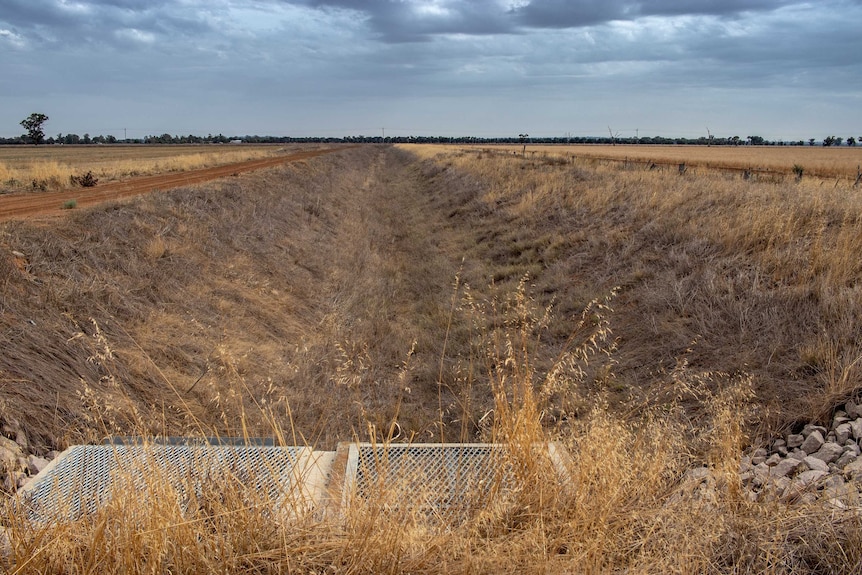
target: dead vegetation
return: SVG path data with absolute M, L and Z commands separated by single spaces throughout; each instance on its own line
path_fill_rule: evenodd
M 404 156 L 392 158 L 389 165 L 370 149 L 358 154 L 336 154 L 332 161 L 309 161 L 207 187 L 181 189 L 79 213 L 42 225 L 14 221 L 5 225 L 3 263 L 9 270 L 5 282 L 2 372 L 5 413 L 15 414 L 44 448 L 136 430 L 141 422 L 149 433 L 177 435 L 207 429 L 228 435 L 239 433 L 239 416 L 261 405 L 293 411 L 296 430 L 310 441 L 328 444 L 365 430 L 366 421 L 388 421 L 400 394 L 405 432 L 436 434 L 436 409 L 429 414 L 425 406 L 437 403 L 437 370 L 456 268 L 441 258 L 436 263 L 425 243 L 431 241 L 421 212 L 410 205 L 418 196 L 402 194 L 403 177 L 412 178 Z M 268 431 L 267 422 L 246 420 L 251 434 Z M 100 351 L 97 329 L 111 342 L 111 354 Z
M 822 418 L 831 405 L 859 390 L 859 316 L 862 306 L 858 284 L 862 270 L 853 256 L 860 248 L 860 188 L 809 181 L 760 184 L 720 173 L 691 177 L 626 168 L 622 164 L 594 165 L 588 160 L 565 165 L 549 164 L 543 160 L 428 147 L 415 151 L 436 159 L 429 175 L 450 191 L 439 204 L 452 218 L 473 218 L 456 249 L 475 265 L 471 285 L 509 285 L 528 272 L 541 305 L 555 304 L 557 317 L 569 319 L 588 302 L 619 287 L 611 326 L 618 339 L 610 377 L 597 377 L 596 384 L 614 391 L 619 400 L 635 406 L 656 400 L 656 381 L 668 381 L 681 363 L 700 371 L 752 375 L 762 409 L 758 419 L 775 428 L 801 418 Z M 559 337 L 567 332 L 563 324 L 551 324 L 548 332 Z
M 299 149 L 299 146 L 249 145 L 235 146 L 213 145 L 110 145 L 62 146 L 0 146 L 0 193 L 31 191 L 56 191 L 78 186 L 90 187 L 99 181 L 108 182 L 141 176 L 180 172 L 275 156 Z
M 535 159 L 542 158 L 546 161 L 557 162 L 567 162 L 572 158 L 628 162 L 631 169 L 647 169 L 661 167 L 674 170 L 682 163 L 688 168 L 706 168 L 725 169 L 743 174 L 746 169 L 751 173 L 782 175 L 797 175 L 793 168 L 800 167 L 805 175 L 821 179 L 842 180 L 859 183 L 858 178 L 862 172 L 862 148 L 851 147 L 793 146 L 704 146 L 644 145 L 532 145 L 528 146 L 524 154 Z M 521 154 L 521 146 L 482 146 L 494 153 Z
M 12 554 L 4 560 L 11 572 L 255 572 L 364 573 L 453 572 L 809 573 L 858 571 L 862 536 L 858 515 L 820 506 L 752 502 L 741 493 L 738 466 L 742 449 L 775 430 L 820 417 L 859 389 L 858 252 L 859 190 L 805 183 L 760 184 L 720 175 L 693 177 L 430 148 L 363 147 L 207 186 L 182 189 L 72 214 L 49 224 L 6 222 L 0 240 L 0 417 L 19 419 L 37 451 L 114 434 L 276 436 L 282 443 L 330 448 L 342 440 L 406 441 L 483 440 L 502 442 L 520 465 L 515 497 L 490 503 L 479 515 L 451 530 L 435 531 L 413 517 L 381 522 L 381 507 L 371 504 L 342 519 L 298 513 L 292 522 L 272 522 L 228 487 L 192 517 L 173 507 L 121 500 L 87 521 L 36 528 L 6 512 Z M 571 452 L 570 485 L 562 485 L 528 446 L 550 439 L 561 441 Z M 709 470 L 707 482 L 687 474 L 692 468 Z

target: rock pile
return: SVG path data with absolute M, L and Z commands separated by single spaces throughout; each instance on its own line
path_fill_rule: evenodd
M 822 499 L 838 508 L 845 508 L 851 505 L 858 505 L 862 483 L 862 448 L 862 406 L 850 401 L 845 404 L 843 409 L 835 412 L 829 429 L 815 424 L 808 424 L 798 433 L 793 433 L 773 440 L 769 446 L 758 448 L 743 456 L 740 463 L 741 480 L 753 502 L 776 498 L 785 503 L 810 503 Z
M 26 435 L 16 421 L 12 420 L 4 424 L 0 430 L 0 472 L 0 489 L 10 493 L 22 486 L 33 476 L 39 473 L 57 454 L 54 450 L 43 457 L 30 453 L 30 446 Z

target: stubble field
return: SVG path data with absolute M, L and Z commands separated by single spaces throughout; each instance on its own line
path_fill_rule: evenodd
M 481 510 L 464 523 L 438 532 L 403 509 L 394 521 L 384 501 L 341 518 L 306 515 L 292 524 L 273 524 L 253 509 L 227 513 L 235 495 L 224 489 L 218 513 L 187 518 L 174 511 L 116 506 L 82 524 L 32 528 L 6 516 L 13 548 L 6 565 L 21 572 L 57 571 L 148 572 L 154 568 L 270 572 L 469 572 L 792 573 L 853 572 L 862 562 L 862 526 L 850 491 L 842 509 L 819 502 L 793 503 L 749 496 L 740 485 L 741 452 L 803 422 L 825 421 L 861 388 L 859 370 L 862 191 L 848 184 L 789 177 L 761 183 L 722 172 L 682 175 L 621 164 L 432 146 L 365 146 L 256 173 L 69 213 L 62 219 L 6 222 L 0 229 L 0 345 L 0 418 L 25 430 L 34 454 L 113 434 L 274 436 L 285 443 L 330 448 L 338 441 L 499 441 L 524 457 L 514 497 Z M 556 439 L 571 452 L 570 484 L 564 487 L 524 446 Z M 691 481 L 697 469 L 707 469 L 708 482 Z
M 178 172 L 276 156 L 298 150 L 301 146 L 281 145 L 76 145 L 0 146 L 0 193 L 31 191 L 61 190 L 75 187 L 69 176 L 82 176 L 90 172 L 103 183 L 141 176 Z M 315 146 L 306 146 L 301 149 L 309 149 Z
M 677 168 L 679 164 L 684 164 L 689 168 L 723 168 L 738 172 L 748 170 L 754 173 L 769 172 L 794 176 L 794 166 L 801 167 L 805 175 L 825 179 L 835 179 L 856 181 L 862 171 L 862 147 L 784 146 L 697 146 L 649 145 L 536 145 L 528 144 L 525 153 L 564 158 L 587 158 L 626 161 L 649 168 L 651 164 L 668 168 Z M 525 152 L 522 145 L 486 147 L 491 150 L 515 154 Z

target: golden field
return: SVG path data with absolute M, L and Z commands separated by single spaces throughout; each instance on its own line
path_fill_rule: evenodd
M 586 158 L 620 160 L 675 166 L 683 162 L 689 167 L 726 168 L 737 170 L 768 170 L 792 175 L 794 166 L 801 166 L 807 175 L 824 178 L 848 178 L 856 180 L 862 167 L 862 146 L 849 147 L 795 146 L 716 146 L 624 145 L 536 145 L 528 144 L 525 152 L 568 158 Z M 523 145 L 491 146 L 478 146 L 514 154 L 523 152 Z
M 86 145 L 0 146 L 0 192 L 24 191 L 35 189 L 63 189 L 71 186 L 69 176 L 80 176 L 89 171 L 102 182 L 125 179 L 136 176 L 151 175 L 210 167 L 283 154 L 299 147 L 279 145 Z

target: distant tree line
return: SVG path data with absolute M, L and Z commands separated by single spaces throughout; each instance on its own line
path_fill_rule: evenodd
M 728 146 L 762 145 L 767 146 L 855 146 L 862 138 L 829 136 L 819 141 L 814 139 L 791 141 L 770 141 L 758 136 L 706 137 L 692 138 L 596 136 L 526 137 L 522 134 L 509 137 L 485 138 L 470 136 L 386 136 L 300 137 L 246 135 L 242 136 L 209 135 L 205 136 L 160 134 L 139 138 L 119 139 L 112 135 L 60 134 L 43 139 L 39 143 L 50 145 L 64 144 L 68 145 L 143 144 L 224 144 L 236 142 L 256 144 L 315 143 L 416 143 L 461 144 L 582 144 L 675 145 Z M 0 145 L 33 144 L 34 140 L 27 134 L 11 138 L 0 138 Z

